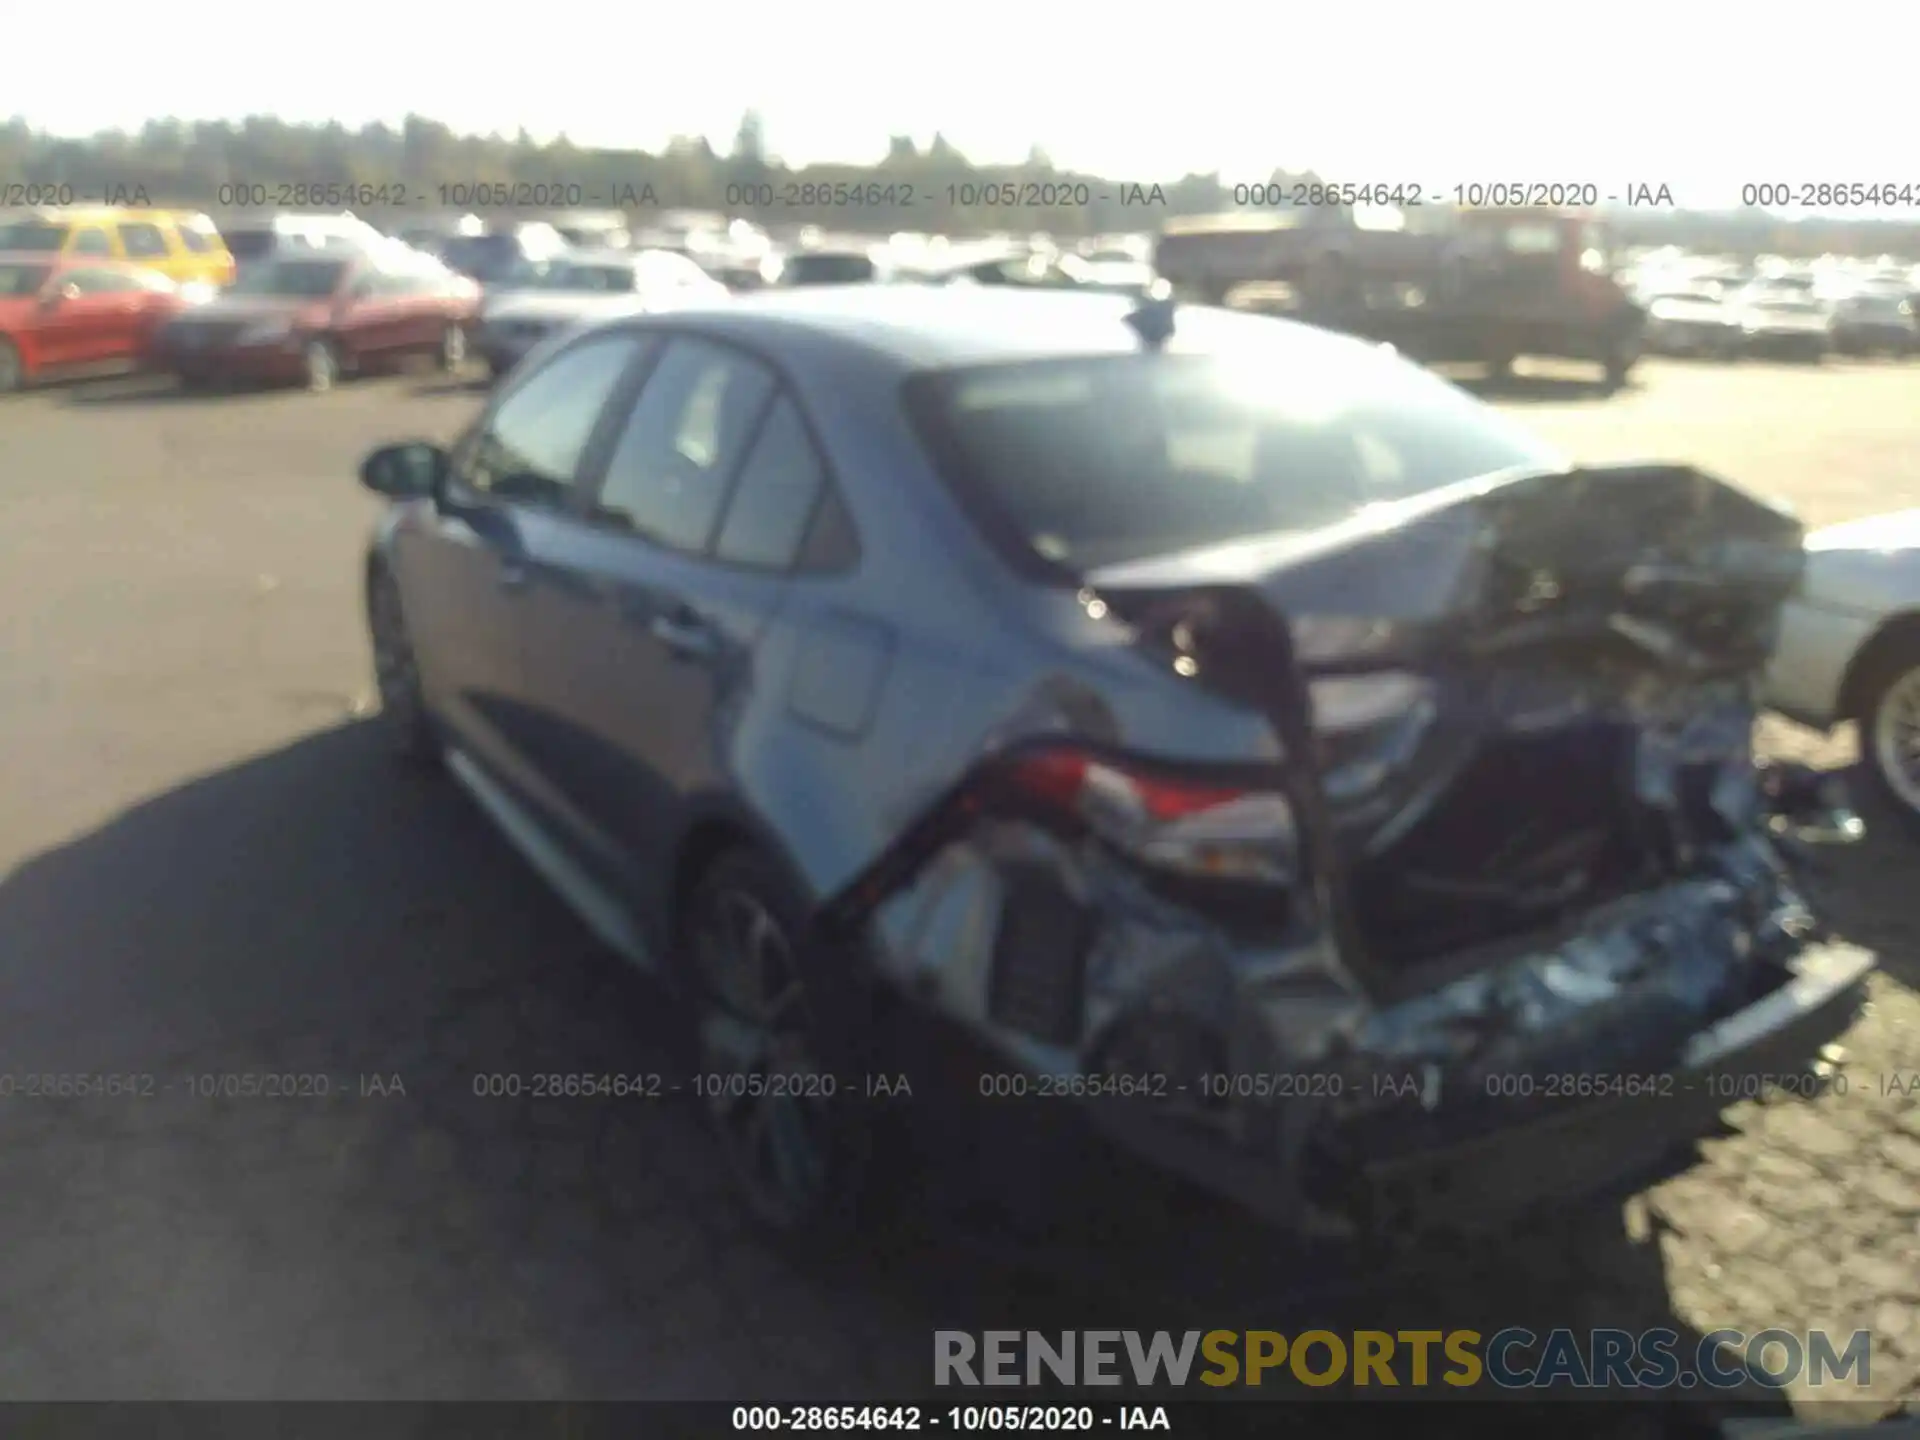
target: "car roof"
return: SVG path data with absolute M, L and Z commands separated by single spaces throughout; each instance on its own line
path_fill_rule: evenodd
M 1127 296 L 1089 291 L 869 284 L 764 290 L 731 297 L 725 305 L 672 312 L 661 323 L 687 322 L 722 338 L 730 335 L 749 345 L 767 340 L 779 348 L 821 343 L 859 350 L 903 373 L 1050 358 L 1122 355 L 1139 352 L 1143 341 L 1125 321 L 1139 303 Z M 1187 336 L 1180 335 L 1178 313 L 1173 348 L 1185 353 L 1248 338 L 1300 349 L 1303 362 L 1337 349 L 1375 348 L 1353 338 L 1270 317 L 1193 307 Z

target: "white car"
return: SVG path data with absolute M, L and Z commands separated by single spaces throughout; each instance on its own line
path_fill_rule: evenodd
M 1888 813 L 1920 835 L 1920 508 L 1847 522 L 1808 535 L 1806 567 L 1799 591 L 1783 610 L 1779 640 L 1764 683 L 1766 704 L 1790 718 L 1821 730 L 1856 721 L 1863 774 Z
M 551 336 L 579 324 L 621 315 L 718 302 L 727 298 L 727 289 L 684 255 L 659 250 L 633 252 L 575 253 L 553 262 L 535 283 L 488 298 L 478 318 L 476 348 L 495 377 L 506 374 L 525 354 Z

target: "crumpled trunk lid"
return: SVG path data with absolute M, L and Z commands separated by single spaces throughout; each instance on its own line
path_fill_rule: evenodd
M 1402 969 L 1552 928 L 1631 892 L 1684 877 L 1703 853 L 1757 822 L 1750 744 L 1753 680 L 1771 650 L 1779 609 L 1801 574 L 1803 530 L 1791 516 L 1689 466 L 1616 465 L 1491 477 L 1368 511 L 1314 535 L 1278 536 L 1093 573 L 1087 582 L 1148 641 L 1187 650 L 1195 678 L 1263 706 L 1291 754 L 1312 756 L 1314 813 L 1303 827 L 1333 908 L 1343 914 L 1342 955 L 1394 991 Z

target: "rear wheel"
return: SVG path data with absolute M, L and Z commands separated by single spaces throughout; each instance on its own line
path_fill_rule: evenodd
M 22 388 L 25 382 L 25 368 L 17 347 L 10 341 L 0 338 L 0 393 L 8 393 Z
M 861 1094 L 846 1092 L 863 1083 L 857 1061 L 865 1033 L 855 987 L 807 947 L 807 904 L 774 865 L 749 848 L 726 851 L 706 869 L 683 904 L 677 960 L 684 981 L 695 1057 L 696 1090 L 746 1208 L 763 1225 L 781 1236 L 818 1241 L 845 1234 L 857 1217 L 871 1150 Z
M 306 385 L 309 390 L 317 392 L 331 391 L 338 382 L 341 370 L 338 352 L 328 340 L 316 338 L 308 341 L 303 351 L 303 366 Z
M 1623 388 L 1641 357 L 1644 349 L 1644 331 L 1638 323 L 1628 323 L 1615 326 L 1607 338 L 1602 362 L 1605 388 L 1610 393 Z
M 1861 767 L 1869 794 L 1882 812 L 1920 838 L 1920 632 L 1911 632 L 1867 660 L 1869 668 L 1861 680 L 1856 718 Z

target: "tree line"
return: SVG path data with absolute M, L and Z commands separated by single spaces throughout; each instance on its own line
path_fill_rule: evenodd
M 1059 167 L 1038 146 L 1018 165 L 978 165 L 939 133 L 926 143 L 893 135 L 876 162 L 790 166 L 768 150 L 761 116 L 749 111 L 724 151 L 703 137 L 677 137 L 657 152 L 579 147 L 563 139 L 542 143 L 527 135 L 464 135 L 433 119 L 410 115 L 399 125 L 296 124 L 260 115 L 237 121 L 152 120 L 135 132 L 104 132 L 80 139 L 49 136 L 17 117 L 0 126 L 0 205 L 33 203 L 51 194 L 233 212 L 254 209 L 355 209 L 379 220 L 452 212 L 535 214 L 565 209 L 620 209 L 640 224 L 673 210 L 718 212 L 776 226 L 806 225 L 883 234 L 902 230 L 959 234 L 1042 231 L 1066 237 L 1156 230 L 1170 218 L 1234 211 L 1247 192 L 1213 172 L 1172 176 L 1094 176 Z M 1624 241 L 1719 250 L 1920 254 L 1920 222 L 1827 219 L 1786 224 L 1758 210 L 1712 214 L 1642 207 L 1610 216 Z M 1317 180 L 1311 173 L 1276 170 L 1265 183 L 1286 187 Z

